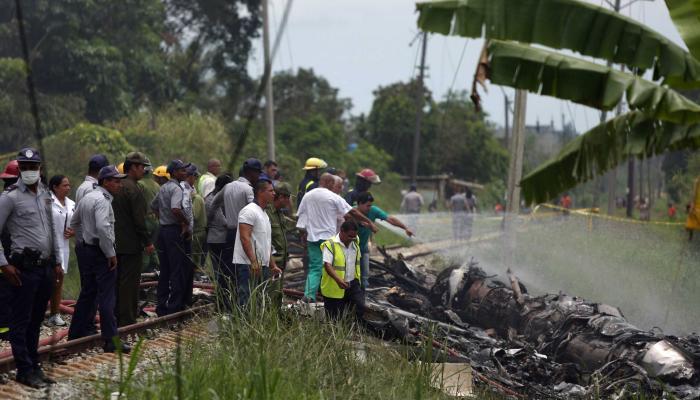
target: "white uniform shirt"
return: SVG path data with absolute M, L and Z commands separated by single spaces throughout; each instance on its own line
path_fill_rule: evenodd
M 253 226 L 251 238 L 253 242 L 254 251 L 261 266 L 269 266 L 270 256 L 272 252 L 271 225 L 268 215 L 255 201 L 244 207 L 240 212 L 238 216 L 238 220 L 239 224 L 245 224 Z M 251 265 L 251 261 L 248 258 L 243 248 L 240 237 L 240 229 L 237 229 L 234 248 L 233 263 Z
M 325 188 L 320 187 L 305 194 L 298 209 L 298 218 L 297 227 L 306 230 L 307 234 L 307 241 L 312 242 L 322 241 L 334 237 L 338 232 L 338 219 L 346 215 L 352 208 L 342 197 Z
M 85 179 L 79 186 L 76 191 L 75 202 L 77 203 L 88 193 L 92 191 L 96 188 L 98 184 L 98 180 L 94 177 L 87 175 Z
M 350 282 L 356 279 L 355 272 L 356 272 L 357 248 L 354 242 L 350 242 L 350 245 L 346 247 L 340 240 L 339 235 L 335 235 L 332 239 L 333 242 L 340 244 L 343 249 L 345 257 L 345 266 L 346 266 L 344 278 L 345 282 Z M 334 257 L 331 251 L 324 246 L 323 249 L 323 262 L 333 265 Z
M 54 236 L 60 249 L 60 262 L 64 273 L 68 272 L 70 249 L 70 240 L 64 238 L 64 232 L 66 228 L 70 227 L 71 218 L 75 210 L 75 202 L 67 197 L 64 198 L 65 205 L 64 207 L 53 193 L 51 195 L 53 200 L 52 207 L 54 226 Z

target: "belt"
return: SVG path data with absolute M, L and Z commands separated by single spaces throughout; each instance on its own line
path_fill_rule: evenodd
M 30 257 L 26 256 L 22 253 L 13 253 L 10 258 L 12 263 L 15 267 L 22 268 L 31 268 L 44 267 L 51 266 L 51 259 L 47 258 Z

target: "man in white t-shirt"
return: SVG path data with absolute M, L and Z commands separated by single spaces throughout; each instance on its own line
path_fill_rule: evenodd
M 274 191 L 271 180 L 266 175 L 261 175 L 254 187 L 255 200 L 243 208 L 238 215 L 238 225 L 233 256 L 233 264 L 236 275 L 236 285 L 239 306 L 243 307 L 247 304 L 250 296 L 251 286 L 256 283 L 269 279 L 270 275 L 279 276 L 283 272 L 277 267 L 272 255 L 274 251 L 272 244 L 272 231 L 270 221 L 265 209 L 274 199 Z
M 297 227 L 305 231 L 301 239 L 306 242 L 309 261 L 309 265 L 307 273 L 304 296 L 306 301 L 316 301 L 316 295 L 320 284 L 323 267 L 323 258 L 321 248 L 323 242 L 335 236 L 338 232 L 338 217 L 347 219 L 354 218 L 364 225 L 376 232 L 376 228 L 372 222 L 367 219 L 365 215 L 353 208 L 341 197 L 332 191 L 335 184 L 335 177 L 325 172 L 320 179 L 318 188 L 308 192 L 301 201 L 298 211 L 298 218 Z

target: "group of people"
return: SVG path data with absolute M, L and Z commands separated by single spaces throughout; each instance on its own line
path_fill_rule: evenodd
M 10 342 L 17 369 L 17 382 L 38 388 L 53 383 L 42 371 L 37 352 L 41 325 L 50 302 L 49 326 L 67 326 L 60 314 L 63 276 L 69 270 L 70 238 L 74 238 L 81 288 L 68 332 L 68 340 L 96 334 L 95 317 L 99 310 L 99 325 L 105 352 L 130 352 L 129 346 L 118 340 L 118 327 L 135 323 L 139 313 L 139 282 L 144 265 L 159 264 L 156 313 L 161 316 L 179 312 L 192 305 L 194 274 L 211 257 L 218 299 L 224 312 L 248 308 L 253 290 L 259 287 L 280 306 L 283 273 L 289 258 L 287 233 L 298 230 L 304 246 L 306 274 L 304 302 L 315 302 L 320 291 L 328 314 L 332 319 L 350 311 L 362 316 L 365 289 L 369 286 L 369 241 L 378 219 L 403 229 L 409 237 L 414 233 L 399 220 L 376 206 L 369 188 L 381 180 L 371 168 L 358 171 L 354 188 L 348 189 L 348 181 L 343 172 L 329 167 L 320 158 L 309 158 L 304 165 L 305 175 L 296 192 L 297 213 L 292 212 L 292 187 L 281 179 L 277 163 L 250 158 L 242 164 L 237 178 L 223 171 L 220 160 L 209 160 L 206 173 L 200 175 L 196 166 L 178 159 L 154 168 L 145 154 L 131 151 L 120 165 L 110 164 L 106 156 L 96 153 L 88 160 L 88 174 L 75 192 L 75 202 L 69 198 L 71 184 L 67 176 L 55 175 L 46 182 L 41 172 L 42 157 L 35 148 L 23 148 L 0 176 L 5 182 L 5 190 L 0 196 L 0 230 L 3 234 L 0 255 L 0 331 Z

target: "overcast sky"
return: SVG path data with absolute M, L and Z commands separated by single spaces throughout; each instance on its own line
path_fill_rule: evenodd
M 374 89 L 398 81 L 408 81 L 416 72 L 418 42 L 408 46 L 418 32 L 416 25 L 415 1 L 407 0 L 294 0 L 288 25 L 273 67 L 274 71 L 301 68 L 311 68 L 340 90 L 340 95 L 352 99 L 354 115 L 371 110 Z M 440 98 L 451 88 L 458 90 L 469 89 L 477 60 L 483 41 L 434 34 L 429 36 L 427 56 L 428 74 L 426 83 L 435 98 Z M 530 95 L 528 99 L 527 122 L 532 125 L 538 120 L 543 124 L 549 124 L 552 119 L 557 127 L 561 126 L 562 113 L 568 121 L 573 119 L 578 132 L 582 132 L 596 125 L 600 117 L 596 110 L 547 97 Z M 624 14 L 638 20 L 684 47 L 662 0 L 638 2 L 624 10 Z M 489 84 L 489 92 L 482 95 L 484 109 L 497 124 L 503 125 L 504 98 L 501 88 Z M 284 8 L 288 0 L 270 0 L 272 38 L 281 20 Z M 249 67 L 252 74 L 259 76 L 262 71 L 262 54 L 258 43 L 256 54 Z M 512 89 L 504 88 L 505 93 L 512 99 Z M 458 63 L 464 50 L 463 61 Z M 592 3 L 601 4 L 600 0 Z

